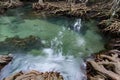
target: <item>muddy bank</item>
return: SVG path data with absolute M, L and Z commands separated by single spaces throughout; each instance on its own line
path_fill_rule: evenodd
M 12 56 L 6 55 L 0 55 L 0 72 L 1 70 L 1 69 L 5 67 L 5 65 L 6 65 L 12 60 Z

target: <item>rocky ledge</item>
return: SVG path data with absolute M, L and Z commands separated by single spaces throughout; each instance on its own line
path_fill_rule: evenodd
M 0 70 L 12 60 L 12 57 L 8 55 L 0 55 Z
M 61 73 L 55 72 L 46 72 L 44 73 L 36 71 L 31 71 L 27 73 L 20 72 L 6 78 L 3 80 L 63 80 L 63 77 L 59 74 Z

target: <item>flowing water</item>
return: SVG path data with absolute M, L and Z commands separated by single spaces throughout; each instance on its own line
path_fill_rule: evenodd
M 113 0 L 111 4 L 112 4 L 111 11 L 110 9 L 111 14 L 111 18 L 113 18 L 118 10 L 119 10 L 120 6 L 120 0 Z
M 86 66 L 83 59 L 91 54 L 99 51 L 103 49 L 103 47 L 104 41 L 103 41 L 101 36 L 100 36 L 96 27 L 95 21 L 84 21 L 81 19 L 68 18 L 64 17 L 44 17 L 46 16 L 41 17 L 30 14 L 27 8 L 22 9 L 17 8 L 19 9 L 15 9 L 8 11 L 9 12 L 5 15 L 0 17 L 0 41 L 4 41 L 6 38 L 11 37 L 18 36 L 22 38 L 29 37 L 27 36 L 32 35 L 37 36 L 41 38 L 42 42 L 45 46 L 39 49 L 33 49 L 27 52 L 23 51 L 13 52 L 10 53 L 13 55 L 13 60 L 3 69 L 2 70 L 0 74 L 0 80 L 1 80 L 5 77 L 9 76 L 17 72 L 22 71 L 24 72 L 32 70 L 37 70 L 42 72 L 51 71 L 55 71 L 60 72 L 62 76 L 63 74 L 64 80 L 86 80 L 85 71 L 85 66 Z M 8 53 L 10 51 L 4 51 L 0 49 L 0 54 Z

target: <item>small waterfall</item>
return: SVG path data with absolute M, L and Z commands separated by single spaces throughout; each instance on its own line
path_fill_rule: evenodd
M 111 18 L 114 16 L 119 9 L 120 7 L 120 0 L 113 0 L 112 5 L 110 12 L 111 14 Z
M 64 80 L 86 80 L 86 77 L 84 71 L 83 71 L 85 67 L 84 61 L 80 58 L 74 58 L 74 56 L 69 55 L 65 56 L 61 55 L 63 54 L 62 48 L 63 42 L 62 44 L 62 39 L 64 35 L 65 28 L 63 28 L 62 31 L 59 31 L 57 36 L 51 40 L 51 47 L 49 48 L 44 48 L 42 51 L 43 54 L 44 52 L 44 55 L 34 56 L 30 54 L 23 54 L 19 53 L 14 54 L 13 61 L 11 62 L 6 66 L 2 70 L 0 74 L 0 80 L 3 80 L 4 78 L 13 74 L 20 71 L 26 72 L 32 70 L 36 70 L 42 72 L 56 71 L 61 73 L 62 76 L 63 74 Z
M 75 31 L 80 32 L 81 27 L 82 27 L 81 23 L 81 19 L 77 19 L 74 24 L 73 27 Z
M 54 53 L 57 53 L 62 54 L 62 49 L 63 41 L 62 43 L 63 34 L 65 30 L 64 26 L 62 30 L 63 31 L 59 31 L 57 36 L 52 40 L 51 41 L 51 49 L 55 50 L 54 51 Z
M 83 3 L 87 3 L 89 1 L 87 0 L 78 0 Z

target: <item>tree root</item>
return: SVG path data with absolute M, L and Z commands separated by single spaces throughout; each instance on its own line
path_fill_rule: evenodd
M 0 55 L 0 70 L 12 60 L 12 57 L 8 55 Z
M 90 80 L 94 80 L 92 79 L 97 80 L 120 80 L 120 51 L 118 50 L 112 50 L 108 51 L 105 51 L 100 53 L 95 56 L 93 60 L 91 60 L 87 61 L 87 69 L 88 79 Z
M 109 40 L 111 41 L 105 45 L 105 48 L 110 49 L 115 49 L 120 50 L 120 38 L 116 38 L 116 39 Z
M 6 8 L 12 8 L 17 7 L 23 5 L 22 2 L 18 1 L 17 1 L 10 0 L 6 2 L 2 5 Z
M 120 37 L 120 21 L 118 20 L 113 20 L 115 19 L 112 20 L 108 19 L 110 20 L 105 20 L 101 21 L 98 25 L 102 32 L 111 36 L 111 35 L 115 36 Z
M 61 73 L 55 72 L 46 72 L 44 73 L 36 71 L 32 71 L 27 73 L 20 72 L 13 75 L 4 79 L 5 80 L 63 80 L 63 77 L 59 74 Z

